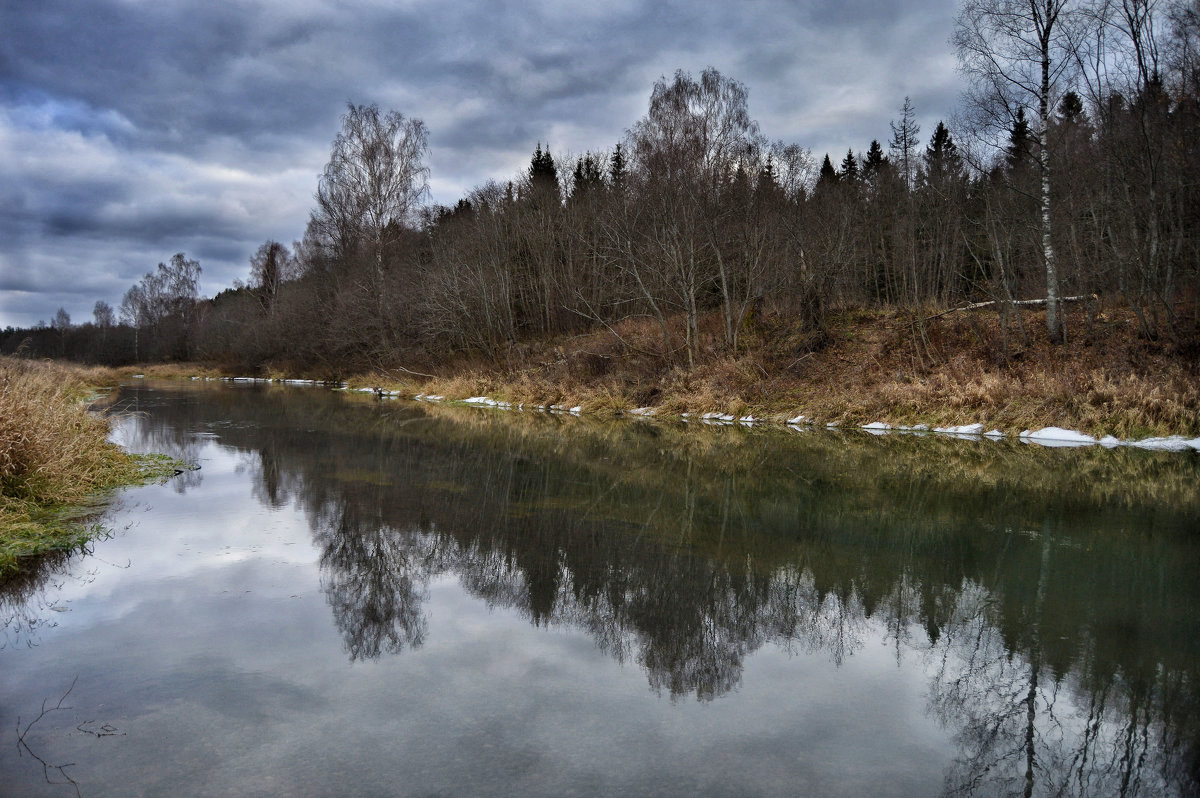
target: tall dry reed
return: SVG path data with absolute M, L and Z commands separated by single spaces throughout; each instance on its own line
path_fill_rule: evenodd
M 109 428 L 104 418 L 88 413 L 84 401 L 90 386 L 110 381 L 106 372 L 45 362 L 0 358 L 0 576 L 13 570 L 21 557 L 50 550 L 75 547 L 85 541 L 92 532 L 78 522 L 79 514 L 68 511 L 99 491 L 151 477 L 145 461 L 130 456 L 107 440 Z

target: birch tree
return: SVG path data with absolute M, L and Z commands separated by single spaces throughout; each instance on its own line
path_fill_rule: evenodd
M 953 39 L 962 70 L 971 82 L 970 100 L 986 126 L 995 130 L 1007 127 L 1020 107 L 1033 103 L 1038 109 L 1037 128 L 1041 249 L 1046 281 L 1047 330 L 1052 340 L 1062 340 L 1059 300 L 1059 281 L 1051 228 L 1051 183 L 1049 141 L 1049 123 L 1053 97 L 1068 78 L 1073 61 L 1071 57 L 1072 0 L 966 0 L 959 14 Z
M 357 106 L 351 104 L 342 120 L 342 129 L 334 140 L 329 161 L 320 180 L 316 196 L 317 207 L 312 214 L 312 225 L 320 240 L 335 258 L 344 257 L 363 244 L 369 245 L 378 278 L 382 281 L 384 249 L 411 219 L 427 189 L 428 170 L 422 161 L 427 149 L 427 130 L 421 120 L 408 118 L 394 110 L 382 115 L 377 105 Z

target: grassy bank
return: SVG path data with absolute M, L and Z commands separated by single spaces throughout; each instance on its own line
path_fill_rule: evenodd
M 132 456 L 106 440 L 109 430 L 106 419 L 86 411 L 85 399 L 98 385 L 114 384 L 116 374 L 107 370 L 82 368 L 47 362 L 0 358 L 0 579 L 17 569 L 22 558 L 81 545 L 100 530 L 87 519 L 93 515 L 107 490 L 169 476 L 175 472 L 176 464 L 165 457 Z
M 717 412 L 781 421 L 801 414 L 818 423 L 861 425 L 873 422 L 943 426 L 981 423 L 1009 434 L 1053 425 L 1127 439 L 1172 435 L 1200 436 L 1200 342 L 1140 339 L 1131 314 L 1092 308 L 1072 307 L 1067 315 L 1069 338 L 1065 345 L 1048 342 L 1040 312 L 1003 317 L 995 312 L 948 313 L 847 312 L 831 315 L 820 334 L 801 331 L 782 317 L 765 317 L 744 331 L 738 353 L 720 345 L 719 318 L 700 326 L 709 343 L 701 360 L 690 367 L 648 354 L 661 344 L 661 331 L 646 322 L 629 322 L 610 331 L 514 347 L 498 363 L 464 358 L 428 369 L 434 377 L 418 379 L 402 372 L 384 372 L 349 379 L 352 386 L 380 384 L 410 393 L 421 392 L 455 398 L 483 395 L 516 402 L 578 406 L 595 413 L 651 407 L 664 414 Z
M 358 374 L 286 364 L 265 367 L 257 376 L 347 380 L 352 387 L 376 386 L 411 396 L 422 393 L 457 399 L 483 395 L 512 402 L 582 406 L 588 413 L 605 414 L 652 406 L 661 414 L 716 412 L 782 421 L 802 414 L 814 422 L 859 425 L 875 422 L 945 426 L 981 423 L 1009 434 L 1053 425 L 1126 439 L 1173 435 L 1200 436 L 1200 341 L 1195 333 L 1178 339 L 1149 340 L 1139 336 L 1137 320 L 1127 311 L 1080 303 L 1066 307 L 1067 343 L 1053 344 L 1047 340 L 1043 313 L 1033 310 L 951 312 L 844 311 L 830 314 L 819 333 L 803 329 L 784 314 L 765 313 L 742 330 L 737 352 L 723 344 L 721 319 L 715 314 L 700 321 L 701 357 L 689 367 L 679 354 L 663 357 L 663 335 L 657 324 L 641 318 L 582 335 L 516 343 L 491 356 L 465 355 L 434 360 L 414 353 L 397 357 L 404 366 Z M 241 375 L 246 371 L 207 364 L 167 364 L 142 368 L 148 376 Z M 682 344 L 682 320 L 674 320 L 673 344 Z

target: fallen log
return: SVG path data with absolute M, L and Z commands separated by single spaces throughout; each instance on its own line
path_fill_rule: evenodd
M 927 317 L 921 321 L 928 321 L 951 313 L 984 308 L 1004 304 L 1009 304 L 1015 306 L 1043 306 L 1047 303 L 1047 299 L 1019 300 L 992 300 L 970 304 L 965 306 L 949 309 Z M 1098 299 L 1096 294 L 1058 298 L 1059 303 L 1074 302 Z

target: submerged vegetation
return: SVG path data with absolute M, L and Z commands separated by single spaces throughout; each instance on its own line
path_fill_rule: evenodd
M 16 569 L 21 558 L 52 551 L 76 548 L 103 530 L 89 521 L 106 490 L 166 477 L 176 473 L 177 462 L 167 457 L 130 455 L 106 439 L 110 428 L 104 418 L 88 411 L 85 401 L 94 385 L 111 381 L 112 373 L 103 369 L 79 369 L 49 362 L 0 358 L 0 579 Z

